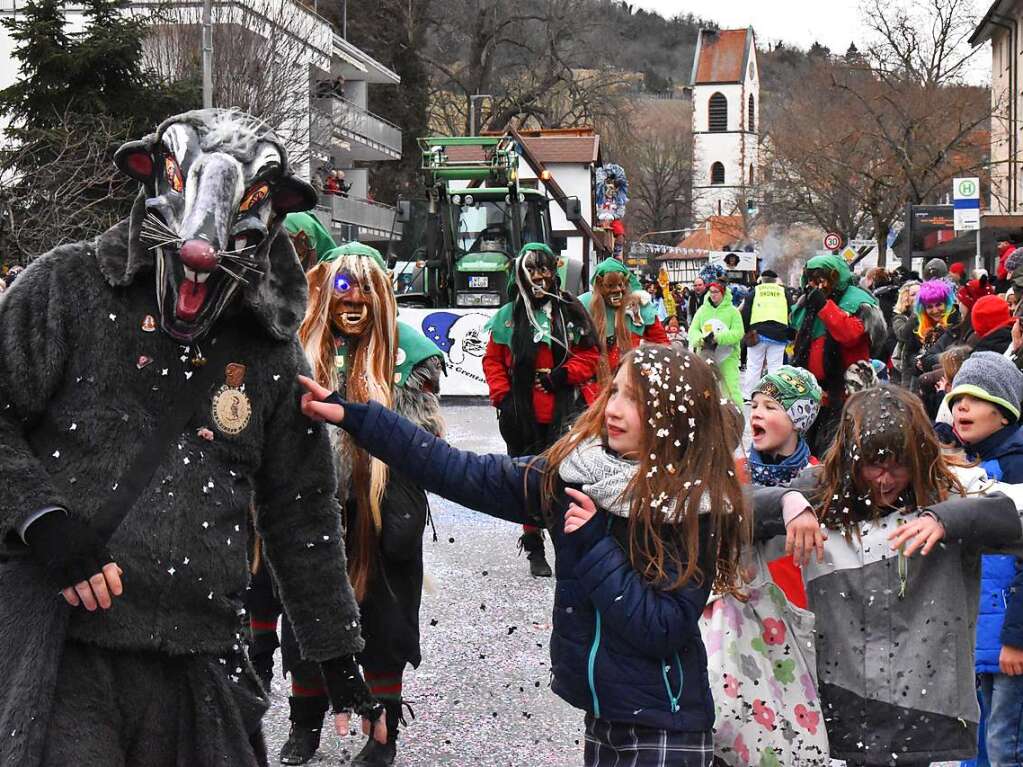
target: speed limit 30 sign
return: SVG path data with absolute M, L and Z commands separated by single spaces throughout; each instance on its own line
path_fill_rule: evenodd
M 844 243 L 844 239 L 840 234 L 833 232 L 828 232 L 823 239 L 823 245 L 825 250 L 835 251 L 840 249 Z

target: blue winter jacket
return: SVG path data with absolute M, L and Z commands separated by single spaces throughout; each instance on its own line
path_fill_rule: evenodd
M 983 555 L 982 560 L 981 596 L 976 633 L 976 657 L 975 668 L 978 673 L 999 673 L 999 655 L 1002 644 L 1023 648 L 1023 570 L 1017 557 L 1005 555 Z M 977 444 L 966 446 L 970 457 L 978 459 L 991 478 L 1014 484 L 1023 483 L 1023 430 L 1016 424 L 1005 427 Z
M 698 624 L 714 578 L 714 558 L 709 553 L 709 516 L 701 520 L 702 586 L 691 582 L 677 591 L 662 591 L 651 586 L 633 569 L 623 546 L 627 520 L 602 511 L 581 529 L 567 536 L 556 523 L 551 534 L 556 551 L 553 629 L 550 645 L 553 691 L 573 706 L 603 719 L 673 731 L 707 732 L 713 727 L 714 707 L 707 675 L 707 659 Z M 518 524 L 527 520 L 527 509 L 536 510 L 541 498 L 542 468 L 527 468 L 531 458 L 511 458 L 503 454 L 479 455 L 457 449 L 378 404 L 347 404 L 342 425 L 361 447 L 428 490 L 463 505 Z M 551 512 L 553 519 L 562 519 L 569 503 L 562 484 L 557 488 Z

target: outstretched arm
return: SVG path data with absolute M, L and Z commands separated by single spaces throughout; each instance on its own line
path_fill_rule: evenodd
M 360 447 L 427 490 L 460 504 L 495 517 L 518 523 L 526 522 L 527 494 L 534 499 L 539 499 L 541 472 L 539 467 L 527 468 L 530 458 L 513 459 L 503 454 L 481 455 L 455 448 L 442 439 L 422 429 L 393 411 L 373 402 L 364 405 L 344 401 L 310 379 L 300 375 L 300 380 L 308 391 L 302 398 L 302 411 L 311 418 L 333 422 L 350 433 Z

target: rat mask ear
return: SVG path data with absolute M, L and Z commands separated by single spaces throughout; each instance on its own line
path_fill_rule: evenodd
M 295 176 L 285 176 L 274 182 L 271 195 L 274 211 L 281 216 L 293 212 L 299 212 L 311 210 L 315 207 L 318 199 L 317 192 L 310 184 Z
M 144 139 L 125 143 L 115 152 L 114 162 L 118 169 L 130 177 L 142 183 L 146 183 L 152 180 L 156 164 L 152 154 L 150 142 Z

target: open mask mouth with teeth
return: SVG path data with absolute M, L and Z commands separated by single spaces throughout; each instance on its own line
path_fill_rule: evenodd
M 607 304 L 613 308 L 617 308 L 623 305 L 625 294 L 625 277 L 619 273 L 612 273 L 604 276 L 600 286 L 600 290 Z
M 367 299 L 373 294 L 369 285 L 361 285 L 353 275 L 341 272 L 334 279 L 333 293 L 330 306 L 330 315 L 336 330 L 346 336 L 359 336 L 366 330 L 372 320 L 372 313 Z
M 271 237 L 284 213 L 314 207 L 317 194 L 307 183 L 290 174 L 284 150 L 267 126 L 242 112 L 214 109 L 186 113 L 165 121 L 153 136 L 123 145 L 114 156 L 118 167 L 144 184 L 146 214 L 139 233 L 140 243 L 154 253 L 157 300 L 162 328 L 174 338 L 187 343 L 204 335 L 239 294 L 257 287 L 271 269 L 269 254 Z
M 541 251 L 532 251 L 519 258 L 517 268 L 521 282 L 519 287 L 526 292 L 535 304 L 539 304 L 551 297 L 556 297 L 556 286 L 555 277 L 557 266 L 556 259 Z

